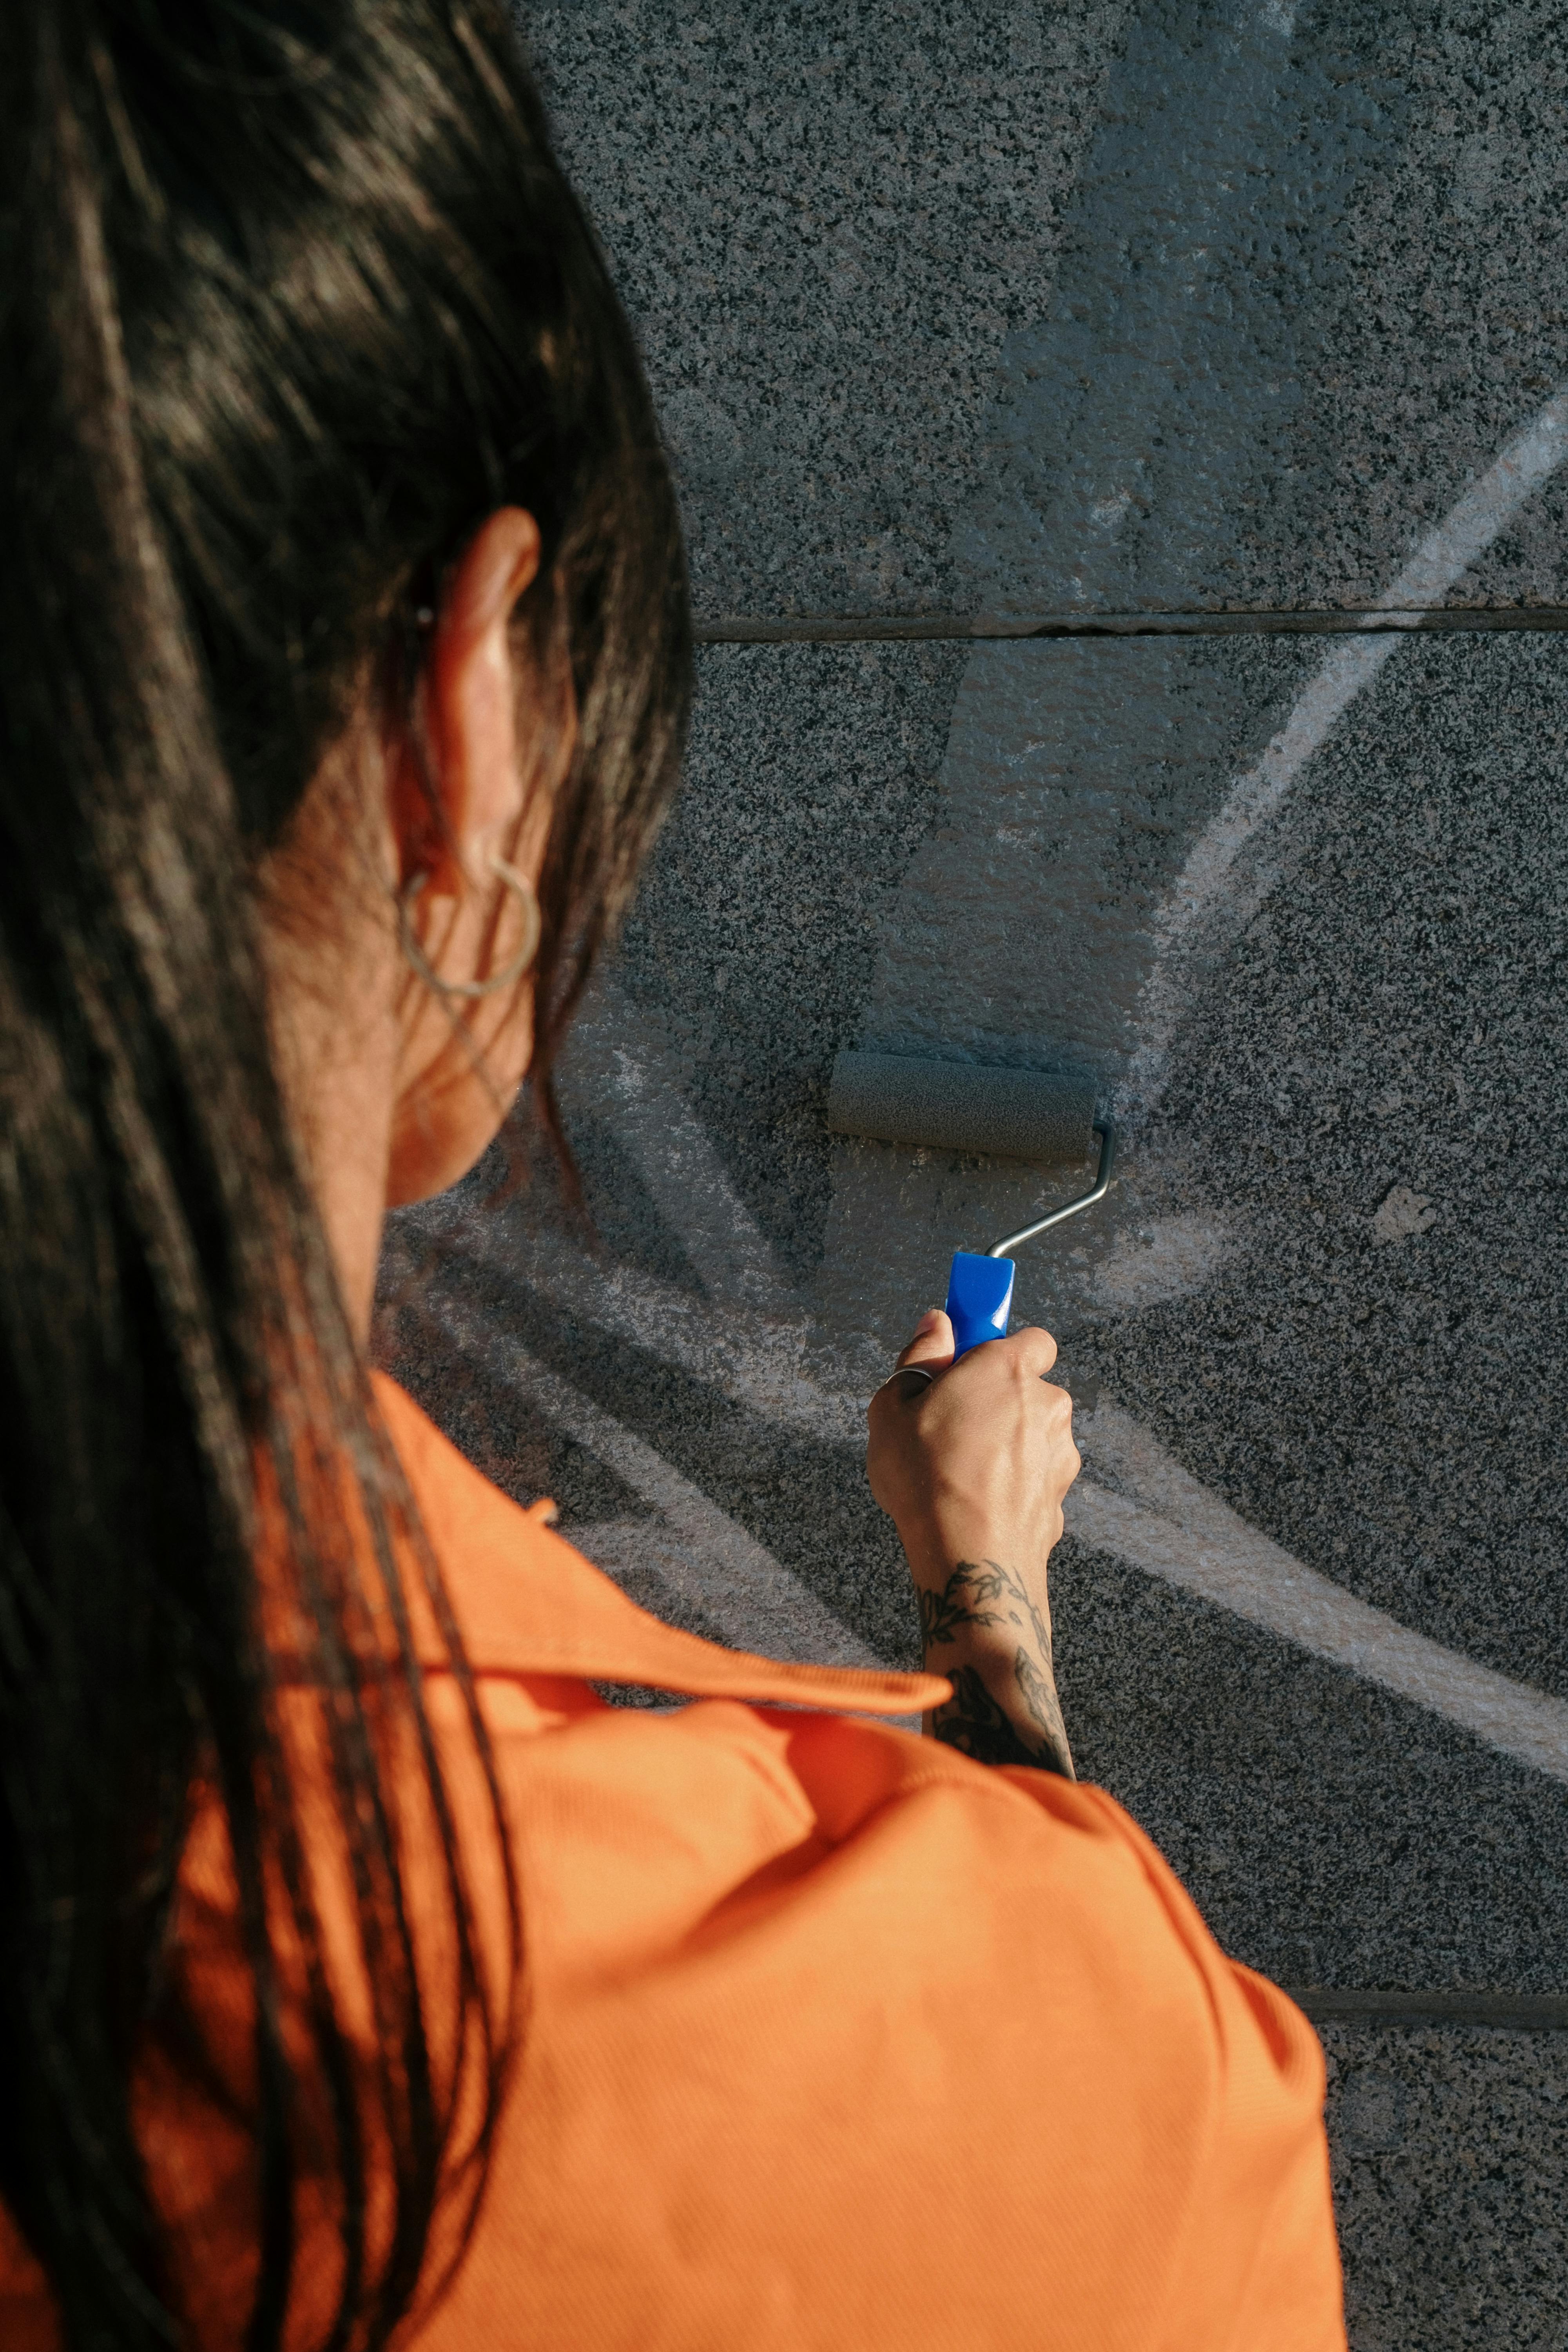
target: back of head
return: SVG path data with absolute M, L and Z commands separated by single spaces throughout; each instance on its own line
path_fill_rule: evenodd
M 668 797 L 685 715 L 689 635 L 674 501 L 629 333 L 546 136 L 498 0 L 10 0 L 0 22 L 0 402 L 7 449 L 0 587 L 0 2191 L 47 2271 L 72 2345 L 166 2343 L 172 2287 L 132 2127 L 128 2086 L 138 2047 L 166 2022 L 170 1905 L 195 1787 L 209 1791 L 225 1819 L 256 2006 L 256 2228 L 262 2255 L 252 2341 L 277 2340 L 292 2262 L 295 2074 L 274 2021 L 279 1900 L 307 1952 L 317 1936 L 256 1585 L 258 1485 L 279 1500 L 291 1601 L 313 1674 L 347 1692 L 331 1764 L 392 2063 L 376 2086 L 334 2095 L 344 2341 L 381 2341 L 415 2287 L 431 2213 L 455 2165 L 456 2093 L 433 2072 L 399 1880 L 398 1801 L 389 1761 L 420 1713 L 408 1657 L 368 1696 L 353 1632 L 367 1573 L 307 1465 L 351 1465 L 383 1602 L 416 1556 L 451 1630 L 374 1417 L 277 1092 L 257 937 L 255 877 L 366 678 L 395 706 L 417 666 L 414 614 L 484 516 L 507 502 L 536 515 L 544 555 L 525 616 L 541 648 L 573 666 L 581 730 L 544 865 L 537 1002 L 544 1065 Z M 472 1964 L 463 1861 L 447 1846 L 458 2021 L 495 2096 L 508 2030 Z M 394 2151 L 393 2220 L 366 2242 L 363 2163 L 373 2140 Z M 319 1985 L 307 2018 L 315 2067 L 342 2087 L 345 2033 Z

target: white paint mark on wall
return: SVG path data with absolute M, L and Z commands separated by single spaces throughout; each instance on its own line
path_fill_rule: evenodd
M 1068 1497 L 1069 1533 L 1418 1705 L 1532 1769 L 1568 1783 L 1568 1703 L 1529 1687 L 1409 1629 L 1298 1559 L 1247 1523 L 1185 1471 L 1126 1412 L 1106 1399 L 1079 1423 L 1089 1468 Z M 796 1577 L 642 1440 L 532 1357 L 509 1348 L 515 1372 L 542 1410 L 620 1477 L 661 1517 L 658 1534 L 620 1524 L 584 1534 L 584 1549 L 613 1570 L 637 1559 L 738 1646 L 794 1659 L 844 1664 L 881 1664 Z M 820 1399 L 832 1434 L 839 1436 L 849 1399 L 835 1394 Z
M 1197 1291 L 1208 1280 L 1226 1255 L 1226 1234 L 1214 1220 L 1194 1215 L 1178 1215 L 1119 1232 L 1110 1252 L 1095 1271 L 1093 1287 L 1096 1304 L 1118 1312 L 1140 1309 Z
M 1090 1475 L 1081 1478 L 1068 1498 L 1068 1528 L 1072 1536 L 1194 1593 L 1450 1721 L 1516 1760 L 1559 1781 L 1568 1782 L 1568 1702 L 1512 1680 L 1410 1630 L 1298 1560 L 1253 1528 L 1176 1465 L 1128 1414 L 1104 1402 L 1082 1426 L 1086 1459 L 1118 1482 L 1115 1490 Z
M 1427 1196 L 1416 1193 L 1409 1186 L 1396 1185 L 1388 1193 L 1369 1223 L 1374 1244 L 1384 1245 L 1426 1232 L 1436 1222 L 1438 1213 Z
M 1109 530 L 1115 529 L 1123 520 L 1132 505 L 1131 493 L 1123 487 L 1089 507 L 1089 520 L 1097 530 Z
M 1140 1040 L 1121 1092 L 1125 1116 L 1146 1117 L 1163 1094 L 1174 1034 L 1191 1003 L 1198 967 L 1240 930 L 1260 905 L 1274 877 L 1253 868 L 1244 856 L 1272 824 L 1300 775 L 1349 706 L 1378 673 L 1399 641 L 1397 635 L 1358 633 L 1414 628 L 1488 549 L 1519 511 L 1568 457 L 1568 386 L 1559 390 L 1422 542 L 1389 589 L 1382 609 L 1354 616 L 1355 635 L 1336 638 L 1279 733 L 1257 762 L 1236 780 L 1222 807 L 1195 841 L 1155 926 L 1155 961 L 1140 1001 Z
M 680 1084 L 676 1058 L 647 1034 L 647 1018 L 612 995 L 595 1004 L 573 1034 L 563 1090 L 570 1095 L 589 1085 L 614 1103 L 616 1136 L 631 1149 L 660 1213 L 680 1236 L 710 1294 L 766 1308 L 785 1307 L 794 1297 L 768 1242 L 738 1193 L 710 1135 L 694 1112 Z M 635 1047 L 625 1041 L 636 1032 Z
M 472 1254 L 504 1274 L 516 1274 L 543 1298 L 696 1378 L 761 1418 L 834 1442 L 857 1444 L 864 1440 L 865 1386 L 848 1387 L 853 1373 L 847 1367 L 845 1389 L 824 1389 L 803 1360 L 807 1328 L 798 1315 L 788 1322 L 734 1303 L 706 1301 L 623 1264 L 608 1266 L 546 1251 L 521 1266 L 505 1234 L 480 1223 L 470 1244 Z
M 533 1356 L 508 1343 L 503 1351 L 510 1371 L 542 1411 L 659 1514 L 665 1533 L 653 1564 L 662 1581 L 700 1612 L 730 1644 L 788 1660 L 860 1667 L 883 1664 L 805 1584 L 643 1440 Z
M 1414 1702 L 1550 1777 L 1568 1781 L 1568 1704 L 1518 1683 L 1399 1624 L 1256 1531 L 1186 1472 L 1121 1408 L 1106 1399 L 1079 1423 L 1088 1468 L 1068 1498 L 1068 1528 L 1079 1538 Z M 502 1339 L 497 1350 L 537 1406 L 660 1515 L 658 1532 L 615 1522 L 599 1530 L 602 1564 L 613 1571 L 637 1561 L 702 1613 L 731 1644 L 784 1657 L 843 1664 L 883 1664 L 793 1573 L 643 1440 L 526 1351 Z M 718 1367 L 712 1327 L 671 1351 L 669 1307 L 679 1295 L 664 1294 L 665 1353 L 710 1380 L 737 1402 L 766 1412 L 761 1391 L 775 1374 L 777 1333 L 753 1318 L 731 1312 Z M 816 1383 L 796 1358 L 788 1391 L 789 1423 L 837 1444 L 864 1432 L 864 1397 Z M 658 1286 L 642 1283 L 635 1304 L 621 1295 L 620 1308 L 638 1328 L 656 1313 Z M 601 1320 L 606 1294 L 571 1285 L 572 1305 Z M 582 1530 L 588 1557 L 596 1557 L 594 1530 Z

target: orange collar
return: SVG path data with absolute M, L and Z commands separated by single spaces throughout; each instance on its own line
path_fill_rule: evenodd
M 447 1580 L 470 1665 L 478 1675 L 553 1675 L 646 1685 L 694 1696 L 763 1699 L 852 1712 L 904 1716 L 940 1705 L 951 1695 L 950 1685 L 939 1677 L 878 1670 L 793 1664 L 729 1649 L 664 1623 L 643 1610 L 545 1524 L 554 1506 L 542 1501 L 525 1510 L 504 1496 L 462 1457 L 395 1381 L 378 1372 L 374 1380 L 380 1408 Z M 447 1655 L 421 1594 L 411 1589 L 409 1603 L 421 1664 L 438 1672 Z

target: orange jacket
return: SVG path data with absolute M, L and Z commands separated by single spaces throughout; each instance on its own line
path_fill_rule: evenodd
M 448 1582 L 480 1689 L 514 1837 L 529 1958 L 526 2033 L 474 2240 L 453 2290 L 415 2336 L 420 2352 L 958 2352 L 989 2346 L 1106 2352 L 1328 2352 L 1344 2343 L 1321 2109 L 1324 2065 L 1311 2028 L 1277 1989 L 1224 1958 L 1154 1847 L 1104 1792 L 1027 1769 L 991 1769 L 867 1716 L 911 1712 L 946 1694 L 930 1678 L 789 1666 L 725 1651 L 661 1624 L 464 1462 L 399 1390 L 384 1381 L 381 1402 Z M 189 2246 L 219 2245 L 233 2168 L 215 2141 L 162 2146 L 156 2101 L 142 2125 L 155 2192 Z M 40 2278 L 0 2216 L 0 2338 L 19 2352 L 56 2341 Z M 605 1706 L 585 1677 L 688 1692 L 699 1702 L 669 1714 Z

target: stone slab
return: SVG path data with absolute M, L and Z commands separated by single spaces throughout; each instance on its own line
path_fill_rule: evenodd
M 1478 2346 L 1508 2347 L 1508 2352 L 1554 2352 L 1568 2337 L 1568 2034 L 1335 2025 L 1321 2029 L 1330 2073 L 1328 2116 L 1336 2205 L 1345 2271 L 1348 2332 L 1355 2352 L 1472 2352 Z
M 1545 1691 L 1568 1693 L 1563 1505 L 1557 1465 L 1565 1404 L 1564 1169 L 1568 1169 L 1568 997 L 1564 992 L 1568 646 L 1551 637 L 1409 642 L 1319 756 L 1276 840 L 1268 896 L 1201 980 L 1164 1101 L 1140 1147 L 1164 1202 L 1121 1245 L 1159 1255 L 1162 1217 L 1227 1236 L 1194 1294 L 1109 1319 L 1097 1338 L 1101 1371 L 1199 1476 L 1291 1549 L 1410 1624 Z
M 508 1205 L 483 1208 L 494 1168 L 400 1226 L 399 1248 L 446 1253 L 405 1308 L 397 1347 L 411 1383 L 517 1492 L 552 1487 L 584 1545 L 656 1600 L 670 1477 L 699 1569 L 668 1606 L 731 1639 L 913 1661 L 916 1634 L 898 1547 L 862 1480 L 863 1402 L 921 1307 L 940 1294 L 949 1252 L 1018 1223 L 1046 1185 L 1016 1165 L 830 1139 L 821 1107 L 836 1048 L 882 1038 L 900 1006 L 926 1023 L 902 1037 L 972 1054 L 1060 1049 L 1116 1097 L 1133 1064 L 1162 907 L 1246 763 L 1303 693 L 1322 648 L 1279 641 L 1138 641 L 973 649 L 910 646 L 709 649 L 686 787 L 616 963 L 594 995 L 562 1077 L 601 1239 L 596 1256 L 552 1203 L 545 1171 Z M 1331 1588 L 1549 1699 L 1568 1690 L 1559 1500 L 1550 1471 L 1568 1345 L 1559 1259 L 1568 1049 L 1554 909 L 1563 904 L 1564 639 L 1443 636 L 1402 640 L 1254 846 L 1237 939 L 1212 940 L 1171 1044 L 1163 1095 L 1142 1110 L 1110 1200 L 1019 1263 L 1020 1313 L 1058 1331 L 1090 1477 L 1116 1486 L 1108 1408 L 1131 1419 L 1169 1464 Z M 1230 1949 L 1290 1983 L 1568 1992 L 1568 1787 L 1460 1726 L 1070 1533 L 1055 1582 L 1064 1699 L 1081 1761 L 1156 1834 Z M 773 1562 L 779 1600 L 765 1626 L 725 1578 L 726 1544 Z M 547 1438 L 539 1381 L 570 1387 L 581 1443 Z M 1389 1217 L 1397 1187 L 1423 1206 Z
M 525 12 L 565 156 L 597 223 L 638 328 L 682 479 L 699 609 L 704 616 L 1340 607 L 1376 604 L 1417 541 L 1568 376 L 1568 152 L 1563 138 L 1568 26 L 1534 0 L 1364 0 L 1329 8 L 1302 0 L 894 0 L 691 10 L 660 0 L 579 0 Z M 1449 603 L 1568 604 L 1561 481 L 1448 593 Z

